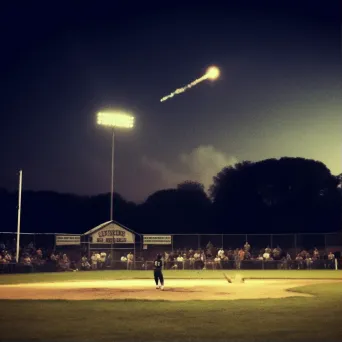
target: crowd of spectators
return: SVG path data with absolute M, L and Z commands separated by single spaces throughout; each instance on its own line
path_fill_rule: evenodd
M 306 250 L 302 250 L 298 253 L 291 256 L 290 252 L 284 250 L 279 246 L 272 248 L 268 246 L 261 250 L 252 250 L 250 245 L 247 241 L 241 248 L 231 249 L 216 248 L 209 242 L 205 249 L 200 249 L 196 250 L 190 249 L 179 250 L 168 252 L 163 250 L 163 258 L 166 269 L 204 269 L 209 268 L 213 269 L 224 268 L 233 268 L 237 269 L 246 268 L 255 268 L 260 269 L 264 268 L 293 269 L 309 269 L 322 268 L 331 269 L 335 268 L 335 254 L 331 251 L 327 253 L 320 251 L 316 248 L 310 251 Z M 142 268 L 147 266 L 143 263 Z
M 247 241 L 241 248 L 231 249 L 216 248 L 210 241 L 205 249 L 187 249 L 162 252 L 165 269 L 218 269 L 222 268 L 239 269 L 264 269 L 276 268 L 281 269 L 309 269 L 322 268 L 331 269 L 335 268 L 335 255 L 331 250 L 328 254 L 315 248 L 311 251 L 303 250 L 296 255 L 291 256 L 289 251 L 284 251 L 279 245 L 275 248 L 267 247 L 261 250 L 253 250 Z M 142 254 L 137 257 L 131 251 L 126 255 L 122 255 L 120 260 L 112 260 L 112 253 L 104 251 L 94 251 L 88 257 L 88 253 L 79 254 L 72 256 L 64 251 L 45 250 L 41 248 L 36 248 L 33 243 L 20 250 L 19 264 L 15 263 L 15 242 L 8 246 L 0 242 L 0 271 L 12 272 L 14 265 L 17 272 L 46 271 L 59 271 L 100 270 L 112 268 L 129 269 L 151 269 L 155 255 Z
M 23 248 L 20 248 L 19 253 L 19 259 L 17 264 L 16 261 L 16 245 L 15 240 L 11 243 L 7 243 L 6 246 L 2 241 L 0 244 L 0 271 L 5 272 L 12 272 L 13 270 L 21 272 L 42 271 L 78 271 L 77 261 L 73 260 L 70 260 L 69 256 L 64 252 L 60 251 L 53 251 L 41 248 L 40 247 L 36 248 L 32 242 Z
M 0 242 L 0 273 L 10 273 L 14 271 L 19 272 L 46 271 L 44 272 L 55 271 L 71 271 L 75 272 L 81 270 L 95 270 L 109 268 L 112 264 L 111 254 L 104 251 L 93 251 L 89 258 L 85 253 L 82 257 L 79 252 L 74 253 L 70 252 L 52 250 L 40 248 L 36 248 L 32 242 L 23 248 L 20 249 L 18 263 L 16 263 L 16 244 L 14 239 L 12 242 L 7 242 L 5 246 L 4 242 Z M 134 260 L 132 252 L 129 256 L 130 260 Z

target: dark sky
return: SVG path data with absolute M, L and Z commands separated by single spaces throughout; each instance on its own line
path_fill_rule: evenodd
M 109 191 L 111 135 L 109 130 L 96 125 L 95 115 L 98 110 L 108 107 L 127 111 L 136 117 L 136 127 L 131 131 L 118 131 L 116 141 L 115 188 L 128 199 L 138 201 L 157 189 L 172 186 L 188 178 L 210 184 L 212 178 L 223 166 L 244 160 L 257 160 L 274 157 L 293 156 L 317 159 L 325 163 L 335 175 L 342 171 L 341 144 L 342 83 L 340 1 L 228 1 L 181 5 L 165 2 L 158 7 L 151 5 L 139 6 L 127 1 L 90 2 L 86 5 L 72 5 L 77 2 L 39 2 L 46 5 L 1 5 L 1 71 L 0 187 L 15 188 L 17 184 L 16 170 L 23 168 L 25 189 L 52 190 L 82 194 L 95 194 Z M 221 78 L 215 82 L 205 81 L 190 90 L 163 103 L 158 102 L 161 97 L 201 76 L 209 65 L 217 65 L 221 70 Z

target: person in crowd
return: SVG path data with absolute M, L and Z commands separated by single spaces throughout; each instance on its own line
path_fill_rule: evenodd
M 286 256 L 286 269 L 291 269 L 292 267 L 292 260 L 291 256 L 287 251 Z
M 29 255 L 29 253 L 28 255 L 27 253 L 23 255 L 22 263 L 24 266 L 26 271 L 31 272 L 33 271 L 33 266 L 32 261 Z
M 100 264 L 100 269 L 104 269 L 105 267 L 105 266 L 107 255 L 105 251 L 102 251 L 100 254 L 100 261 L 99 266 Z
M 222 262 L 222 260 L 220 256 L 218 255 L 217 255 L 214 260 L 214 267 L 215 269 L 220 268 L 222 268 L 221 260 Z
M 4 253 L 4 257 L 7 263 L 11 263 L 12 261 L 12 256 L 10 252 L 9 251 L 5 251 Z
M 41 248 L 39 248 L 36 250 L 36 254 L 38 259 L 42 259 L 43 257 L 43 253 Z
M 237 248 L 234 252 L 234 257 L 235 267 L 236 269 L 240 269 L 241 265 L 241 263 L 239 255 L 239 251 Z
M 134 256 L 132 252 L 129 252 L 128 256 L 127 254 L 127 267 L 129 270 L 133 270 L 134 262 Z
M 190 269 L 194 269 L 195 265 L 195 259 L 193 255 L 191 254 L 189 258 L 189 263 Z
M 7 262 L 5 258 L 0 254 L 0 264 L 6 264 Z
M 205 254 L 209 257 L 211 257 L 213 253 L 213 248 L 214 248 L 213 244 L 209 241 L 206 247 L 206 252 Z
M 111 267 L 112 263 L 112 254 L 111 252 L 107 254 L 105 265 L 107 267 Z
M 264 261 L 268 261 L 270 258 L 270 252 L 267 251 L 270 250 L 266 248 L 264 254 L 263 252 L 263 257 Z
M 50 260 L 54 262 L 58 261 L 57 260 L 57 257 L 55 253 L 53 251 L 50 255 Z
M 204 251 L 203 250 L 200 257 L 201 267 L 204 271 L 206 268 L 206 264 L 207 260 L 206 255 Z
M 194 263 L 195 269 L 199 269 L 200 267 L 201 256 L 199 252 L 200 251 L 196 251 L 194 254 Z
M 280 247 L 278 245 L 277 247 L 273 249 L 272 255 L 274 259 L 275 260 L 279 260 L 281 256 L 282 251 Z
M 304 260 L 303 255 L 302 257 L 302 253 L 298 253 L 298 255 L 296 257 L 297 268 L 298 270 L 303 268 Z
M 238 263 L 238 269 L 241 269 L 241 264 L 242 262 L 245 258 L 245 251 L 241 248 L 238 252 L 238 259 L 237 257 Z
M 251 255 L 250 251 L 245 251 L 244 249 L 244 254 L 245 252 L 244 256 L 244 260 L 247 260 L 248 261 L 252 259 L 252 255 Z
M 180 269 L 184 269 L 184 257 L 181 255 L 180 254 L 177 258 L 178 268 Z
M 316 260 L 320 259 L 320 254 L 317 248 L 315 247 L 313 252 L 313 256 L 314 256 Z
M 128 259 L 127 258 L 126 256 L 122 256 L 121 258 L 121 262 L 126 263 Z
M 209 249 L 213 248 L 213 243 L 212 245 L 211 241 L 209 241 L 206 247 L 207 250 L 211 250 Z
M 62 258 L 60 259 L 59 260 L 59 266 L 62 271 L 71 271 L 70 262 L 70 261 L 66 254 L 63 254 Z
M 97 262 L 97 269 L 101 268 L 100 267 L 101 260 L 101 256 L 99 251 L 96 251 L 95 254 Z
M 97 254 L 96 256 L 95 252 L 93 252 L 91 258 L 91 266 L 92 270 L 96 270 L 97 268 L 97 261 L 98 263 Z
M 91 266 L 86 256 L 83 256 L 81 260 L 81 269 L 84 270 L 90 270 Z
M 335 256 L 330 250 L 330 253 L 328 255 L 328 267 L 332 269 L 335 267 Z
M 306 267 L 308 269 L 312 269 L 313 260 L 312 259 L 310 256 L 311 255 L 307 255 L 305 259 Z
M 250 244 L 246 241 L 244 245 L 244 248 L 245 252 L 249 252 L 251 248 Z

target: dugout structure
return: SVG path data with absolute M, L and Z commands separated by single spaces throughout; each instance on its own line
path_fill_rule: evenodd
M 132 252 L 136 256 L 137 246 L 140 242 L 140 235 L 134 231 L 115 221 L 107 221 L 91 229 L 83 234 L 83 242 L 88 246 L 88 257 L 91 257 L 92 252 L 99 251 L 99 252 L 104 251 L 111 256 L 111 261 L 119 261 L 122 256 Z

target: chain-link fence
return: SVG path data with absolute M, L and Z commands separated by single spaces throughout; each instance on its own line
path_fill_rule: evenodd
M 197 250 L 204 250 L 210 242 L 217 249 L 234 249 L 243 247 L 246 241 L 250 244 L 253 257 L 257 256 L 268 246 L 273 249 L 278 246 L 288 253 L 293 257 L 299 252 L 304 249 L 311 251 L 315 248 L 318 248 L 322 256 L 331 252 L 335 254 L 339 261 L 342 251 L 342 232 L 323 234 L 316 233 L 310 234 L 179 234 L 171 235 L 171 245 L 143 245 L 140 239 L 133 248 L 118 248 L 118 246 L 106 246 L 106 248 L 92 247 L 87 243 L 83 241 L 78 245 L 64 246 L 56 246 L 56 236 L 62 234 L 52 233 L 20 233 L 20 245 L 25 248 L 31 244 L 37 248 L 43 249 L 46 253 L 53 251 L 66 253 L 71 260 L 78 262 L 84 254 L 89 257 L 92 251 L 104 251 L 111 256 L 111 263 L 106 268 L 113 269 L 127 269 L 127 264 L 120 261 L 121 257 L 126 255 L 130 250 L 136 258 L 134 264 L 130 265 L 129 269 L 145 270 L 152 269 L 152 263 L 157 253 L 161 253 L 174 251 L 178 254 L 188 253 L 190 249 Z M 239 267 L 243 269 L 294 269 L 298 268 L 321 269 L 331 268 L 327 260 L 318 260 L 313 264 L 296 264 L 295 260 L 287 264 L 281 261 L 244 260 Z M 4 244 L 7 249 L 16 250 L 16 232 L 0 232 L 0 245 Z M 216 264 L 212 261 L 207 261 L 203 267 L 209 269 L 235 269 L 237 265 L 232 261 Z M 199 269 L 199 264 L 193 264 L 188 260 L 183 263 L 175 262 L 170 267 L 170 264 L 165 265 L 165 269 Z M 12 272 L 14 266 L 8 265 L 0 273 L 5 271 Z
M 274 248 L 278 246 L 284 250 L 299 251 L 304 249 L 309 250 L 316 248 L 325 252 L 326 252 L 330 249 L 342 248 L 342 232 L 335 233 L 289 234 L 178 234 L 172 235 L 172 245 L 163 247 L 168 250 L 197 249 L 205 249 L 209 242 L 216 248 L 231 249 L 242 248 L 247 241 L 255 252 L 267 247 Z
M 232 249 L 244 247 L 243 246 L 247 240 L 253 249 L 262 249 L 268 246 L 272 248 L 279 246 L 283 249 L 311 249 L 316 248 L 325 250 L 337 246 L 342 247 L 342 232 L 336 233 L 288 234 L 176 234 L 172 235 L 172 245 L 164 247 L 172 250 L 183 249 L 205 249 L 209 241 L 214 247 L 227 249 L 232 248 Z M 55 235 L 71 235 L 73 234 L 51 233 L 20 233 L 20 246 L 26 246 L 32 243 L 36 248 L 53 249 L 57 247 L 55 244 Z M 13 232 L 0 232 L 0 242 L 6 245 L 15 247 L 15 242 L 17 234 Z
M 26 247 L 32 244 L 38 248 L 50 249 L 54 249 L 55 245 L 55 239 L 56 233 L 20 233 L 20 246 Z M 16 244 L 17 232 L 0 232 L 0 244 L 4 244 L 8 248 L 16 248 Z
M 44 252 L 44 254 L 48 254 L 54 251 L 60 253 L 67 253 L 69 257 L 75 260 L 80 259 L 82 255 L 87 253 L 88 247 L 86 244 L 82 243 L 71 245 L 60 245 L 56 244 L 56 236 L 74 236 L 78 234 L 52 233 L 20 233 L 20 253 L 25 250 L 38 249 L 42 249 Z M 13 232 L 0 232 L 0 250 L 5 250 L 11 252 L 13 257 L 14 257 L 16 249 L 16 243 L 17 233 Z

